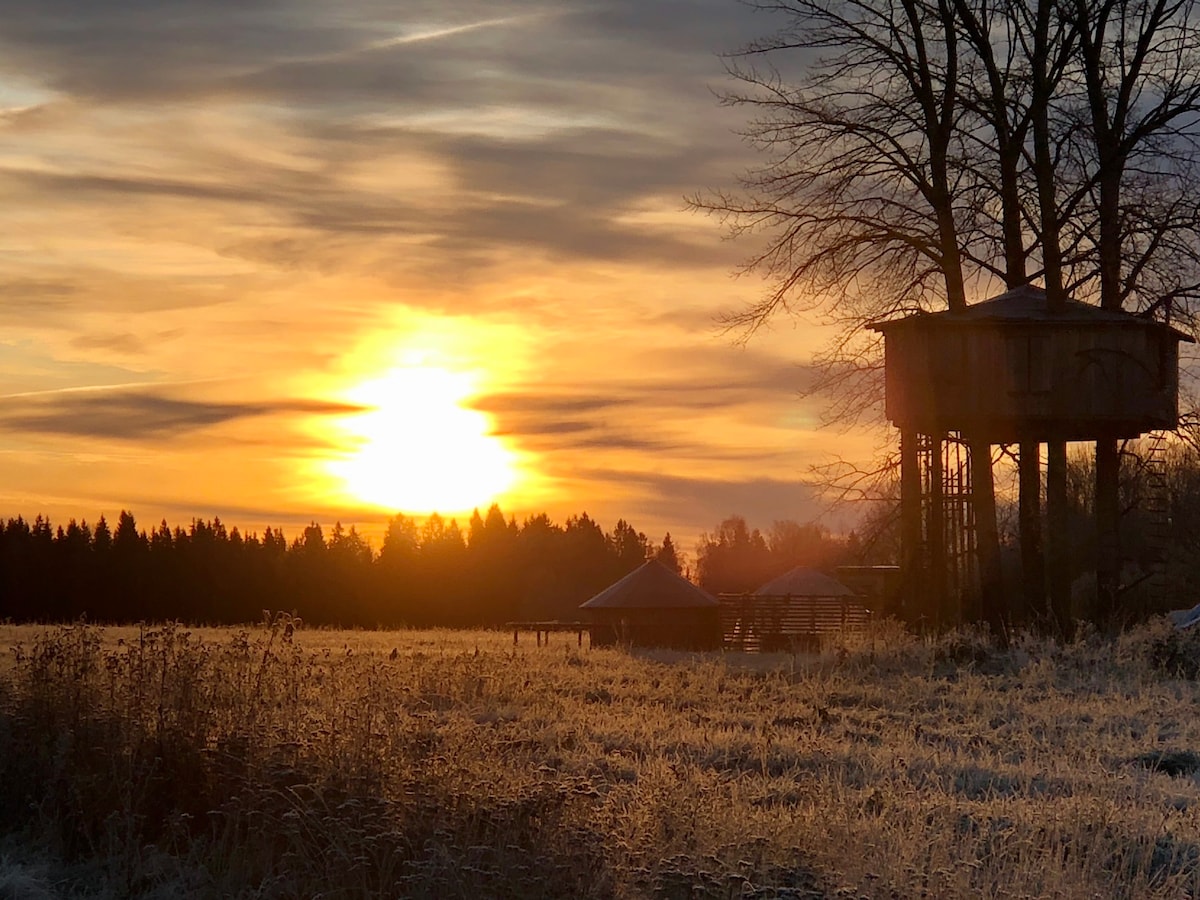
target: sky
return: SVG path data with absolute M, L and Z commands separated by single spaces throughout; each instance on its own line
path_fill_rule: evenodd
M 820 401 L 799 396 L 810 382 L 812 354 L 829 336 L 811 321 L 780 320 L 742 345 L 719 322 L 763 294 L 761 281 L 733 275 L 753 247 L 726 239 L 719 224 L 686 208 L 685 196 L 730 185 L 756 158 L 736 133 L 747 113 L 717 103 L 725 78 L 719 55 L 771 30 L 771 21 L 732 0 L 338 0 L 0 0 L 0 480 L 0 516 L 47 514 L 56 523 L 132 511 L 142 526 L 216 516 L 247 531 L 339 520 L 374 536 L 393 513 L 459 515 L 494 502 L 518 518 L 544 511 L 557 521 L 585 510 L 608 528 L 621 516 L 658 541 L 667 530 L 683 548 L 734 512 L 765 529 L 776 519 L 812 520 L 827 506 L 808 481 L 814 462 L 873 454 L 881 434 L 822 428 Z

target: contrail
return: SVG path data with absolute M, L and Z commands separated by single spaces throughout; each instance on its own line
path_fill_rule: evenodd
M 438 27 L 371 42 L 364 46 L 363 50 L 385 49 L 390 47 L 436 39 L 488 28 L 518 24 L 544 17 L 544 12 L 488 19 L 461 25 Z
M 116 392 L 139 388 L 156 388 L 186 386 L 227 382 L 234 383 L 240 379 L 227 376 L 159 381 L 136 381 L 91 385 L 82 385 L 25 391 L 0 395 L 0 400 L 21 399 L 69 394 L 98 393 L 112 391 Z
M 348 59 L 358 55 L 410 44 L 439 39 L 483 29 L 509 26 L 537 20 L 560 14 L 550 11 L 544 11 L 489 19 L 457 25 L 433 26 L 388 38 L 380 39 L 346 49 L 312 55 L 280 58 L 267 65 L 250 70 L 243 75 L 259 75 L 285 66 L 332 62 Z

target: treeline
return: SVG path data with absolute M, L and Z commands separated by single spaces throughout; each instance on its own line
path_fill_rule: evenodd
M 827 528 L 817 523 L 800 524 L 792 520 L 775 521 L 766 533 L 751 528 L 742 516 L 734 515 L 723 521 L 714 533 L 702 535 L 697 547 L 697 583 L 713 594 L 753 591 L 768 581 L 798 566 L 830 571 L 839 564 L 862 561 L 863 549 L 856 533 L 852 532 L 844 539 L 831 535 Z
M 19 517 L 0 524 L 0 618 L 16 621 L 68 621 L 84 616 L 96 622 L 181 620 L 192 623 L 231 624 L 258 620 L 263 609 L 294 610 L 310 624 L 346 626 L 488 626 L 515 619 L 577 618 L 579 604 L 652 557 L 681 572 L 681 557 L 669 533 L 657 544 L 623 519 L 608 533 L 585 513 L 556 525 L 543 513 L 519 523 L 494 505 L 483 516 L 476 510 L 465 528 L 436 514 L 421 522 L 400 514 L 390 520 L 378 552 L 355 528 L 336 525 L 328 534 L 315 522 L 290 541 L 280 528 L 246 534 L 215 519 L 172 528 L 164 521 L 150 532 L 139 528 L 133 513 L 122 511 L 114 529 L 102 516 L 93 526 L 73 520 L 57 527 L 41 516 L 31 522 Z M 713 590 L 748 590 L 805 558 L 826 558 L 836 543 L 821 527 L 777 522 L 767 538 L 734 516 L 700 543 L 695 574 Z

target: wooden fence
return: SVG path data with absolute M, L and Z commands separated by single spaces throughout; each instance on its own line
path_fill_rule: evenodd
M 726 649 L 749 651 L 772 651 L 816 648 L 823 636 L 840 634 L 862 628 L 871 616 L 871 611 L 855 598 L 843 598 L 784 595 L 724 594 L 720 596 L 723 643 Z

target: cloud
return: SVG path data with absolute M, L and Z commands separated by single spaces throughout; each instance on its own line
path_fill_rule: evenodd
M 40 73 L 54 90 L 89 99 L 130 100 L 202 95 L 208 87 L 231 71 L 253 67 L 256 61 L 286 54 L 326 52 L 332 47 L 351 45 L 356 36 L 327 19 L 317 30 L 304 22 L 305 2 L 283 3 L 272 0 L 207 0 L 203 4 L 181 0 L 108 0 L 100 4 L 82 0 L 9 0 L 4 7 L 5 26 L 2 40 L 10 67 Z
M 30 301 L 42 306 L 62 305 L 67 301 L 63 298 L 71 297 L 78 292 L 78 286 L 63 281 L 31 279 L 11 279 L 0 282 L 0 302 L 6 303 Z
M 582 380 L 555 384 L 553 388 L 530 384 L 478 396 L 470 404 L 491 417 L 494 433 L 539 456 L 544 474 L 574 482 L 581 459 L 594 470 L 606 465 L 613 471 L 677 469 L 683 471 L 720 471 L 723 477 L 739 481 L 746 470 L 768 475 L 790 471 L 800 466 L 796 442 L 811 429 L 814 403 L 801 401 L 797 390 L 813 377 L 811 369 L 783 362 L 770 356 L 736 353 L 741 359 L 737 370 L 727 363 L 724 353 L 713 351 L 707 360 L 714 369 L 704 370 L 704 358 L 672 361 L 670 352 L 663 354 L 663 363 L 640 378 Z M 623 371 L 637 371 L 625 363 Z
M 244 186 L 186 181 L 154 177 L 133 177 L 72 173 L 58 173 L 11 169 L 0 173 L 1 177 L 15 186 L 22 184 L 29 188 L 41 188 L 45 193 L 75 195 L 83 193 L 101 196 L 115 195 L 124 197 L 157 196 L 180 200 L 206 200 L 248 203 L 261 203 L 275 198 L 260 188 L 248 184 Z
M 3 398 L 3 408 L 0 412 L 0 428 L 7 431 L 86 438 L 101 438 L 133 442 L 183 436 L 195 431 L 242 419 L 289 414 L 318 415 L 337 415 L 364 411 L 361 406 L 303 399 L 286 399 L 270 401 L 214 402 L 173 397 L 163 392 L 139 388 L 118 388 L 103 390 L 65 390 L 14 395 Z
M 138 356 L 145 353 L 150 342 L 160 346 L 164 343 L 178 339 L 184 334 L 183 329 L 168 329 L 140 336 L 131 332 L 95 332 L 80 334 L 70 341 L 70 346 L 82 350 L 102 350 L 125 356 Z
M 105 269 L 92 263 L 67 256 L 63 261 L 25 258 L 9 267 L 15 271 L 23 267 L 31 275 L 0 282 L 0 321 L 10 334 L 17 330 L 34 329 L 52 329 L 64 333 L 78 332 L 72 340 L 76 349 L 92 349 L 102 346 L 89 333 L 97 317 L 108 320 L 95 331 L 112 334 L 112 318 L 123 320 L 122 330 L 143 343 L 176 335 L 154 326 L 143 331 L 137 329 L 163 313 L 178 311 L 189 313 L 194 320 L 198 311 L 236 302 L 241 299 L 245 289 L 229 280 L 219 281 L 203 274 L 174 276 L 128 269 Z
M 603 260 L 633 265 L 648 263 L 675 268 L 731 268 L 741 256 L 733 247 L 711 242 L 712 233 L 699 218 L 680 225 L 652 225 L 629 218 L 646 204 L 666 202 L 681 212 L 684 190 L 700 181 L 705 160 L 691 159 L 681 149 L 649 137 L 612 130 L 587 130 L 541 141 L 502 141 L 483 138 L 409 133 L 397 139 L 405 151 L 440 160 L 458 185 L 453 199 L 395 194 L 341 180 L 336 172 L 308 173 L 277 166 L 253 165 L 222 181 L 126 174 L 98 174 L 10 169 L 0 173 L 5 192 L 34 204 L 58 199 L 106 204 L 108 210 L 125 207 L 147 216 L 146 200 L 161 199 L 164 210 L 196 203 L 228 208 L 226 216 L 244 216 L 258 209 L 289 232 L 236 238 L 223 246 L 224 253 L 295 267 L 326 259 L 336 266 L 353 267 L 358 256 L 374 269 L 382 258 L 424 257 L 427 268 L 458 269 L 516 251 L 562 261 Z M 396 252 L 395 242 L 405 242 L 403 255 Z
M 655 357 L 664 357 L 654 369 L 647 368 L 643 377 L 622 379 L 609 378 L 559 385 L 551 390 L 539 385 L 522 385 L 510 390 L 480 395 L 471 402 L 473 408 L 495 415 L 501 422 L 526 420 L 540 429 L 563 417 L 592 413 L 668 408 L 695 411 L 731 409 L 743 404 L 782 399 L 797 400 L 801 389 L 811 382 L 815 371 L 809 366 L 791 363 L 769 357 L 745 355 L 736 370 L 721 358 L 720 375 L 710 371 L 698 373 L 670 360 L 671 351 L 655 352 Z M 697 354 L 692 350 L 685 361 L 695 367 Z M 715 350 L 710 353 L 714 362 L 725 354 Z
M 145 231 L 156 234 L 155 220 L 198 206 L 228 220 L 260 222 L 264 228 L 222 230 L 211 246 L 223 255 L 301 273 L 356 271 L 435 279 L 485 273 L 516 252 L 551 263 L 585 261 L 727 271 L 745 255 L 740 249 L 716 242 L 712 225 L 699 217 L 668 222 L 638 218 L 647 211 L 681 211 L 684 195 L 731 177 L 744 153 L 722 120 L 704 79 L 722 77 L 712 50 L 743 38 L 750 17 L 735 2 L 517 2 L 392 3 L 357 0 L 331 6 L 310 0 L 218 0 L 203 4 L 177 0 L 8 0 L 0 36 L 0 71 L 53 89 L 73 102 L 80 123 L 111 106 L 114 118 L 90 123 L 129 143 L 116 158 L 54 166 L 9 164 L 0 185 L 32 209 L 58 200 L 147 221 Z M 212 144 L 202 128 L 184 147 L 143 120 L 146 110 L 157 111 L 159 128 L 176 129 L 194 113 L 217 109 L 261 123 L 263 139 L 289 151 L 287 163 Z M 391 189 L 362 177 L 365 170 L 389 172 L 416 159 L 438 165 L 449 182 L 443 191 Z M 70 133 L 61 113 L 47 123 L 48 134 Z
M 242 100 L 271 99 L 297 104 L 334 100 L 439 105 L 507 99 L 512 92 L 542 100 L 567 101 L 569 88 L 581 88 L 596 97 L 602 86 L 619 82 L 661 88 L 663 81 L 713 72 L 712 53 L 742 44 L 756 33 L 756 17 L 729 0 L 671 0 L 667 2 L 570 0 L 549 4 L 541 0 L 395 3 L 357 0 L 331 5 L 313 0 L 211 0 L 205 2 L 136 0 L 9 0 L 4 6 L 5 27 L 0 39 L 13 70 L 40 73 L 56 90 L 95 100 L 114 102 L 234 95 Z
M 129 332 L 103 334 L 88 334 L 80 335 L 72 339 L 71 346 L 84 350 L 97 349 L 110 350 L 123 355 L 138 355 L 144 350 L 144 343 L 141 338 Z

